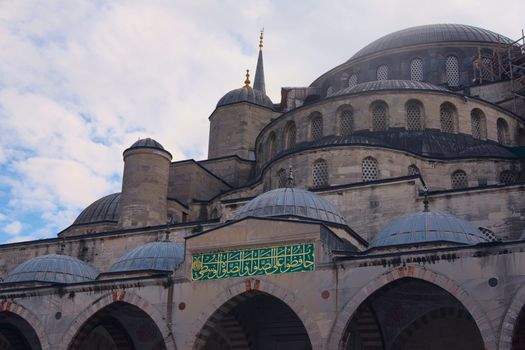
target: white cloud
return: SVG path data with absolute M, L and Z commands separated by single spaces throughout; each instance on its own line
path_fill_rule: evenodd
M 0 222 L 3 221 L 7 220 L 7 216 L 4 214 L 0 213 Z
M 18 235 L 21 231 L 22 230 L 22 226 L 21 222 L 17 221 L 13 221 L 3 227 L 3 230 L 10 235 L 14 236 Z
M 177 160 L 189 157 L 204 158 L 207 150 L 208 118 L 219 98 L 228 91 L 241 86 L 246 68 L 254 71 L 257 55 L 258 31 L 265 26 L 265 69 L 268 94 L 274 102 L 279 102 L 281 86 L 305 86 L 326 71 L 345 61 L 360 48 L 373 40 L 394 30 L 425 23 L 452 22 L 478 25 L 514 38 L 519 34 L 524 6 L 521 1 L 508 0 L 497 3 L 501 9 L 513 9 L 502 16 L 494 16 L 492 1 L 457 0 L 445 2 L 405 0 L 353 2 L 343 0 L 290 2 L 258 0 L 240 4 L 236 1 L 134 1 L 90 1 L 59 0 L 50 2 L 28 1 L 0 2 L 0 144 L 0 189 L 10 195 L 2 212 L 32 228 L 25 237 L 43 237 L 54 234 L 71 223 L 81 209 L 100 196 L 120 189 L 119 177 L 122 171 L 122 151 L 139 138 L 151 136 L 163 144 Z M 46 224 L 37 229 L 22 220 L 30 213 Z

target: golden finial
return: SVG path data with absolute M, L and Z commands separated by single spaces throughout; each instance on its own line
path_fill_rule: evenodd
M 250 84 L 251 82 L 249 78 L 250 77 L 248 68 L 246 71 L 246 80 L 244 81 L 245 87 L 250 87 Z
M 262 28 L 260 32 L 259 43 L 259 48 L 262 48 L 263 46 L 263 38 L 264 28 Z

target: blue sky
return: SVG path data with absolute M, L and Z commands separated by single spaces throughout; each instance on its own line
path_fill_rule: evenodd
M 98 198 L 120 190 L 122 167 L 122 151 L 139 138 L 152 137 L 162 143 L 178 160 L 187 158 L 204 159 L 207 152 L 208 118 L 222 94 L 243 85 L 245 69 L 255 70 L 259 29 L 265 28 L 265 69 L 267 92 L 274 102 L 279 102 L 281 86 L 306 86 L 324 72 L 346 60 L 361 47 L 383 35 L 402 28 L 429 23 L 462 23 L 483 27 L 516 39 L 525 25 L 521 16 L 525 8 L 523 1 L 502 0 L 498 2 L 478 1 L 367 0 L 291 1 L 155 1 L 84 1 L 68 0 L 58 1 L 0 0 L 0 243 L 52 237 L 71 224 L 82 209 Z

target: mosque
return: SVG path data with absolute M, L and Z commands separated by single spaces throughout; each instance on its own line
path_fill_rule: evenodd
M 208 159 L 173 161 L 170 152 L 152 138 L 140 139 L 124 151 L 122 190 L 93 202 L 55 238 L 0 245 L 0 350 L 176 349 L 183 350 L 271 349 L 306 350 L 525 349 L 525 37 L 514 40 L 485 29 L 459 24 L 432 24 L 405 29 L 380 37 L 305 87 L 283 87 L 277 104 L 266 95 L 261 32 L 256 72 L 237 88 L 223 95 L 210 117 Z

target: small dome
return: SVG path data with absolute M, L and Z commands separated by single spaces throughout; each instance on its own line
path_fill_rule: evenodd
M 152 148 L 156 149 L 165 150 L 163 146 L 158 142 L 155 140 L 151 138 L 147 138 L 143 139 L 140 139 L 131 145 L 128 149 L 139 148 Z
M 418 212 L 405 215 L 399 218 L 380 231 L 375 238 L 369 245 L 370 248 L 398 245 L 417 244 L 435 242 L 446 242 L 469 245 L 487 242 L 486 236 L 478 229 L 470 223 L 447 213 L 437 212 Z
M 76 219 L 73 224 L 74 225 L 91 224 L 95 223 L 108 222 L 118 222 L 119 218 L 119 207 L 120 203 L 121 195 L 120 193 L 114 193 L 97 200 L 84 209 Z
M 442 91 L 450 91 L 446 89 L 429 83 L 413 81 L 409 80 L 381 80 L 379 81 L 373 81 L 361 83 L 351 87 L 348 87 L 333 94 L 332 96 L 344 95 L 349 94 L 365 92 L 371 91 L 390 90 L 419 90 Z
M 235 103 L 242 102 L 247 102 L 266 107 L 273 109 L 273 103 L 269 97 L 263 92 L 259 90 L 254 89 L 248 86 L 244 86 L 244 87 L 230 91 L 221 98 L 217 104 L 217 108 L 218 107 Z
M 111 267 L 109 271 L 114 272 L 134 271 L 143 270 L 151 270 L 172 271 L 176 269 L 184 259 L 184 245 L 180 243 L 166 242 L 154 242 L 142 245 L 130 251 L 116 261 Z
M 472 26 L 459 24 L 432 24 L 413 27 L 397 31 L 384 36 L 374 41 L 356 53 L 351 59 L 359 58 L 368 55 L 391 49 L 417 45 L 444 42 L 464 42 L 487 43 L 498 43 L 509 44 L 514 42 L 506 37 L 488 30 Z
M 36 257 L 22 263 L 9 272 L 3 283 L 40 281 L 41 282 L 64 283 L 66 284 L 83 282 L 95 280 L 99 273 L 93 268 L 79 259 L 70 256 L 50 254 Z
M 238 213 L 234 216 L 233 220 L 238 220 L 249 216 L 258 217 L 296 216 L 311 220 L 315 220 L 340 224 L 346 224 L 344 218 L 332 204 L 312 192 L 295 188 L 280 188 L 263 193 L 253 199 L 241 208 Z

